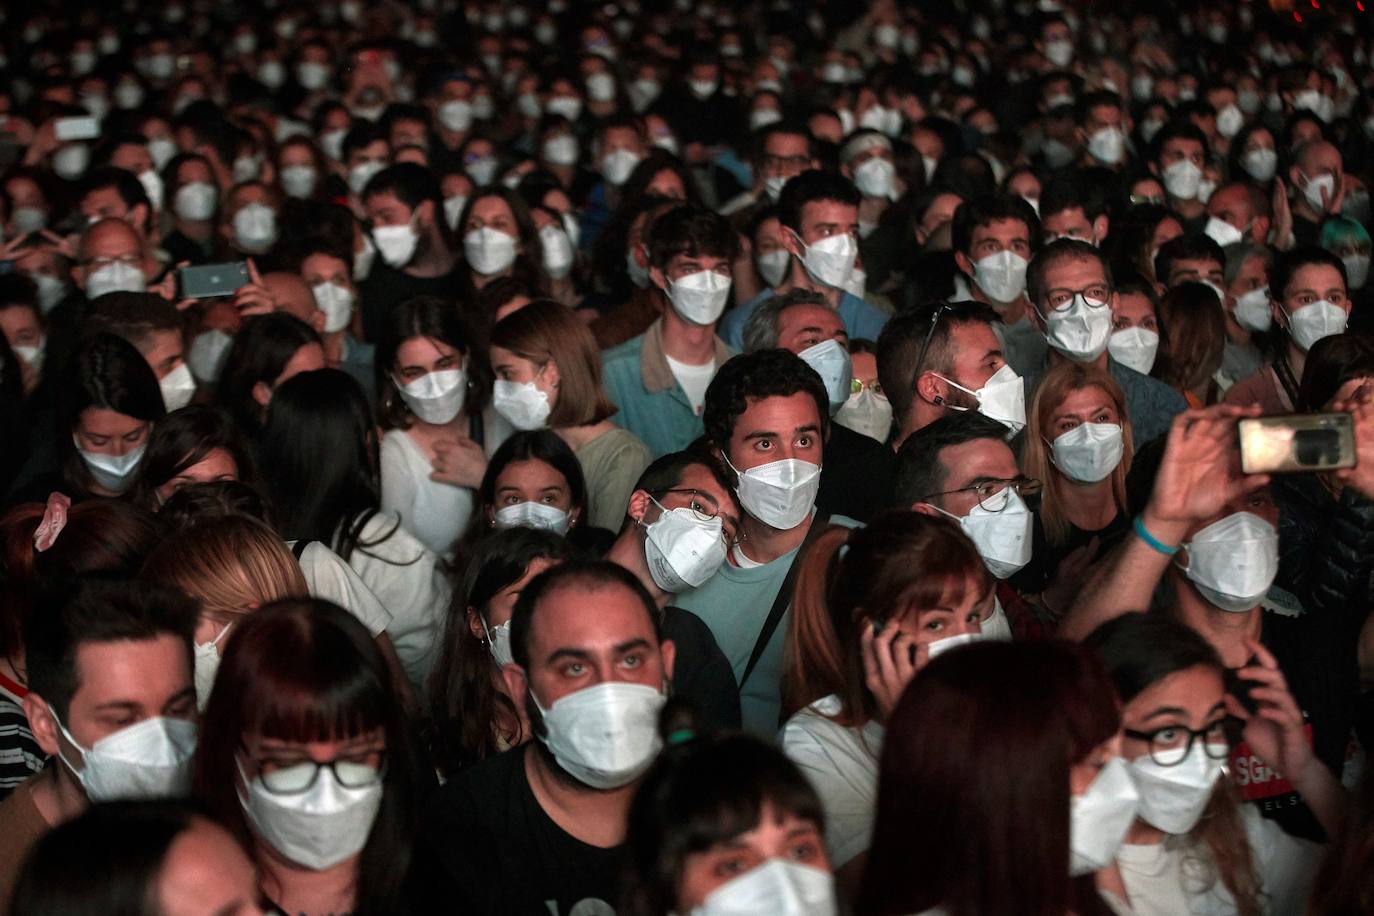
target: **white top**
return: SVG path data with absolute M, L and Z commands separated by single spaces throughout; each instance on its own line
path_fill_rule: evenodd
M 827 846 L 832 865 L 838 868 L 869 848 L 875 813 L 878 778 L 878 763 L 885 729 L 879 722 L 871 721 L 861 728 L 843 727 L 828 717 L 840 714 L 841 702 L 837 696 L 831 694 L 790 717 L 783 729 L 781 740 L 783 752 L 804 774 L 818 793 L 825 813 Z
M 437 655 L 451 596 L 451 588 L 436 555 L 411 534 L 394 514 L 379 511 L 364 525 L 359 538 L 360 545 L 353 550 L 347 562 L 392 615 L 387 631 L 410 681 L 422 696 L 426 679 Z
M 1150 845 L 1123 845 L 1116 858 L 1129 899 L 1129 911 L 1137 916 L 1230 916 L 1236 912 L 1235 902 L 1218 877 L 1214 881 L 1206 866 L 1197 859 L 1187 845 L 1176 841 Z M 1263 818 L 1252 804 L 1241 805 L 1241 815 L 1262 890 L 1261 901 L 1265 912 L 1274 916 L 1304 913 L 1315 873 L 1321 863 L 1322 851 L 1319 845 L 1287 835 L 1274 821 Z
M 672 374 L 686 395 L 695 412 L 699 415 L 703 412 L 705 393 L 716 372 L 716 363 L 714 359 L 703 365 L 692 365 L 678 361 L 665 353 L 665 358 Z
M 448 556 L 454 542 L 467 528 L 474 506 L 474 491 L 430 479 L 432 463 L 412 437 L 405 430 L 393 429 L 383 435 L 380 446 L 381 509 L 399 516 L 409 531 L 437 556 Z M 512 432 L 511 424 L 492 410 L 483 412 L 485 454 L 490 457 Z
M 326 545 L 313 540 L 303 549 L 299 564 L 307 584 L 308 593 L 313 597 L 333 602 L 355 616 L 375 637 L 390 628 L 393 617 L 352 568 Z M 288 541 L 288 547 L 294 548 L 296 541 Z

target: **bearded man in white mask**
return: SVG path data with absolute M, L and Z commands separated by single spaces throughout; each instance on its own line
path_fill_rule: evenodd
M 1042 228 L 1033 208 L 1023 199 L 1007 192 L 980 196 L 961 203 L 955 211 L 951 225 L 951 242 L 958 274 L 955 279 L 952 301 L 971 299 L 988 305 L 997 313 L 999 320 L 995 327 L 1008 363 L 1021 375 L 1043 357 L 1043 340 L 1036 332 L 1027 315 L 1025 292 L 1026 269 L 1038 243 Z
M 1040 380 L 1051 365 L 1064 359 L 1105 369 L 1122 388 L 1132 429 L 1140 444 L 1146 443 L 1165 433 L 1174 416 L 1186 409 L 1186 400 L 1167 384 L 1125 366 L 1110 355 L 1108 345 L 1113 325 L 1112 310 L 1115 294 L 1106 260 L 1098 249 L 1087 243 L 1070 239 L 1060 239 L 1043 248 L 1031 262 L 1027 275 L 1028 292 L 1031 301 L 1030 318 L 1049 346 L 1041 365 L 1026 373 L 1026 402 L 1031 402 Z
M 524 705 L 536 740 L 459 773 L 429 801 L 425 843 L 436 855 L 446 900 L 465 913 L 610 913 L 619 896 L 627 811 L 640 781 L 662 746 L 657 724 L 675 669 L 675 645 L 662 636 L 657 607 L 636 578 L 614 562 L 571 562 L 547 570 L 524 587 L 511 618 L 511 663 L 503 667 L 508 695 Z
M 876 340 L 889 315 L 848 291 L 858 256 L 858 210 L 863 197 L 850 180 L 830 172 L 807 170 L 788 180 L 779 195 L 778 208 L 784 246 L 791 256 L 790 268 L 779 285 L 734 308 L 721 322 L 719 333 L 726 343 L 739 350 L 743 346 L 742 329 L 750 313 L 766 298 L 799 289 L 820 293 L 830 307 L 838 313 L 850 337 Z
M 86 583 L 64 599 L 47 606 L 25 630 L 27 688 L 23 709 L 37 744 L 50 759 L 43 771 L 16 787 L 0 805 L 0 829 L 5 855 L 0 858 L 0 895 L 9 896 L 27 851 L 48 831 L 83 812 L 91 802 L 185 796 L 190 790 L 190 768 L 197 737 L 195 690 L 192 677 L 192 641 L 198 614 L 194 603 L 178 593 L 149 583 Z M 66 509 L 50 501 L 39 551 L 59 546 Z

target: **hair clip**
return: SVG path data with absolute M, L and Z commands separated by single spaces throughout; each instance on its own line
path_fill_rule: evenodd
M 42 519 L 34 534 L 34 551 L 41 553 L 52 547 L 67 521 L 71 500 L 68 496 L 59 492 L 54 492 L 49 495 Z

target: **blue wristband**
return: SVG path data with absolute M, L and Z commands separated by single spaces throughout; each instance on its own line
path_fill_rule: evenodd
M 1177 553 L 1180 547 L 1166 544 L 1160 541 L 1151 534 L 1144 525 L 1142 517 L 1138 515 L 1134 520 L 1133 527 L 1135 534 L 1150 548 L 1166 556 L 1172 556 Z

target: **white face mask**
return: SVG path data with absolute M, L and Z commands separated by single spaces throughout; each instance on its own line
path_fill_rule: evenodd
M 561 697 L 546 710 L 531 691 L 530 695 L 543 718 L 544 730 L 540 738 L 562 768 L 576 780 L 597 789 L 607 790 L 625 786 L 643 774 L 655 759 L 662 745 L 658 730 L 658 714 L 667 699 L 661 691 L 645 685 L 621 682 L 603 682 Z
M 182 362 L 160 380 L 159 384 L 166 411 L 170 413 L 183 407 L 190 403 L 196 392 L 196 385 L 195 380 L 187 363 Z
M 1091 156 L 1101 162 L 1108 165 L 1114 165 L 1120 162 L 1124 154 L 1125 148 L 1125 136 L 1119 128 L 1113 127 L 1106 127 L 1095 132 L 1088 138 L 1087 149 Z
M 525 431 L 544 428 L 552 409 L 547 393 L 540 389 L 532 382 L 521 383 L 499 379 L 494 382 L 492 404 L 493 408 L 511 423 L 516 429 Z
M 1268 286 L 1247 291 L 1235 299 L 1234 317 L 1239 325 L 1248 330 L 1260 332 L 1267 331 L 1272 324 L 1272 313 Z
M 79 178 L 85 173 L 90 161 L 90 149 L 83 143 L 70 143 L 59 148 L 52 156 L 52 165 L 54 172 L 64 179 L 75 180 Z
M 1074 50 L 1072 42 L 1066 39 L 1055 39 L 1046 43 L 1044 47 L 1044 54 L 1054 66 L 1061 68 L 1065 67 L 1073 60 Z
M 1330 202 L 1335 199 L 1336 179 L 1332 174 L 1323 174 L 1315 177 L 1303 175 L 1301 187 L 1305 200 L 1311 208 L 1319 213 L 1325 213 Z
M 1240 613 L 1254 608 L 1271 586 L 1278 570 L 1278 532 L 1268 521 L 1250 512 L 1237 512 L 1223 518 L 1197 532 L 1186 545 L 1187 566 L 1182 568 L 1206 601 L 1220 609 Z
M 397 269 L 402 268 L 413 260 L 418 244 L 419 236 L 413 222 L 404 224 L 374 227 L 371 234 L 377 249 L 386 264 Z
M 440 105 L 437 112 L 438 121 L 446 129 L 453 132 L 462 132 L 470 129 L 473 119 L 473 108 L 469 102 L 459 99 L 451 99 Z
M 842 289 L 848 279 L 858 255 L 858 246 L 853 236 L 846 232 L 821 239 L 809 246 L 796 236 L 804 251 L 802 262 L 812 279 L 831 288 Z
M 147 445 L 146 440 L 135 448 L 119 456 L 91 452 L 81 449 L 78 442 L 77 450 L 93 479 L 100 487 L 114 494 L 122 494 L 128 487 L 146 451 Z
M 1061 311 L 1051 310 L 1047 316 L 1040 313 L 1046 324 L 1046 339 L 1049 344 L 1074 362 L 1083 363 L 1093 363 L 1106 349 L 1111 332 L 1112 316 L 1106 303 L 1092 303 L 1081 294 L 1075 294 L 1069 307 Z
M 575 255 L 572 240 L 563 228 L 550 224 L 539 231 L 545 271 L 552 279 L 562 279 L 568 276 L 573 266 Z
M 357 195 L 363 195 L 368 184 L 372 178 L 386 168 L 386 163 L 375 160 L 365 160 L 350 168 L 348 176 L 348 183 L 351 191 Z
M 852 380 L 852 367 L 851 358 L 846 348 L 835 339 L 833 338 L 808 347 L 797 355 L 819 375 L 827 391 L 831 412 L 837 411 L 848 398 Z
M 1204 228 L 1204 233 L 1223 247 L 1238 243 L 1244 240 L 1244 233 L 1227 221 L 1210 216 Z
M 545 104 L 545 111 L 549 114 L 560 115 L 568 120 L 575 123 L 580 115 L 583 104 L 579 98 L 570 96 L 559 96 L 549 99 Z
M 571 525 L 571 518 L 568 512 L 551 505 L 526 501 L 498 509 L 494 514 L 495 526 L 499 529 L 522 527 L 552 531 L 565 536 Z
M 767 913 L 776 916 L 834 916 L 838 911 L 833 874 L 795 862 L 774 858 L 717 887 L 687 916 L 755 916 Z
M 835 422 L 853 431 L 884 443 L 889 439 L 893 420 L 893 409 L 887 397 L 867 387 L 850 395 L 835 415 Z
M 197 706 L 201 711 L 205 709 L 216 677 L 220 661 L 218 646 L 232 626 L 232 623 L 225 625 L 210 642 L 194 644 L 194 679 L 197 697 Z
M 196 745 L 197 727 L 194 721 L 157 716 L 148 718 L 99 739 L 89 748 L 82 748 L 53 713 L 53 718 L 62 734 L 81 754 L 84 767 L 79 771 L 59 752 L 59 757 L 79 782 L 92 802 L 123 800 L 146 800 L 186 796 L 190 789 L 190 767 Z
M 173 208 L 177 216 L 186 221 L 203 221 L 211 219 L 216 212 L 218 192 L 214 186 L 206 182 L 197 181 L 186 184 L 179 188 L 174 198 Z
M 143 292 L 146 288 L 146 280 L 142 270 L 126 261 L 118 260 L 101 267 L 87 276 L 85 284 L 85 291 L 88 299 L 93 300 L 104 294 L 112 292 Z
M 233 338 L 220 329 L 211 329 L 201 333 L 194 339 L 186 357 L 187 363 L 196 379 L 205 383 L 214 383 L 218 379 L 228 352 L 233 342 Z
M 484 187 L 492 183 L 499 167 L 498 161 L 493 156 L 482 156 L 464 164 L 465 170 L 476 186 Z
M 978 402 L 978 412 L 1007 426 L 1012 437 L 1026 426 L 1024 380 L 1007 364 L 1003 364 L 984 384 L 980 389 L 973 391 L 943 376 L 938 376 L 955 388 L 974 396 Z M 950 409 L 961 412 L 969 408 L 949 405 Z
M 691 92 L 698 100 L 705 100 L 714 95 L 719 85 L 717 81 L 713 80 L 689 80 L 688 85 Z
M 570 166 L 577 162 L 579 155 L 578 141 L 570 134 L 559 134 L 546 140 L 543 146 L 543 157 L 553 165 Z
M 513 654 L 511 646 L 511 621 L 490 628 L 485 620 L 479 613 L 478 618 L 482 625 L 487 639 L 487 643 L 494 662 L 498 667 L 513 663 Z
M 628 179 L 641 160 L 640 156 L 630 150 L 618 149 L 603 156 L 601 163 L 601 172 L 606 181 L 613 186 L 623 185 Z
M 1345 266 L 1348 286 L 1356 289 L 1363 288 L 1368 278 L 1371 260 L 1370 255 L 1351 254 L 1342 257 L 1342 261 Z
M 1244 115 L 1236 105 L 1230 103 L 1217 113 L 1216 123 L 1218 133 L 1223 137 L 1229 139 L 1234 137 L 1240 130 L 1244 123 Z
M 308 165 L 294 165 L 283 168 L 281 172 L 281 183 L 288 196 L 299 199 L 308 198 L 314 193 L 317 181 L 317 173 L 315 167 Z
M 853 297 L 861 300 L 865 298 L 867 277 L 866 271 L 861 270 L 856 266 L 851 272 L 849 280 L 843 287 L 844 292 Z
M 700 326 L 710 326 L 718 320 L 724 309 L 729 296 L 732 282 L 730 277 L 711 270 L 702 270 L 671 280 L 665 293 L 678 315 L 688 322 Z
M 1296 345 L 1303 351 L 1308 351 L 1317 341 L 1326 337 L 1344 333 L 1348 320 L 1348 311 L 1324 299 L 1303 306 L 1288 314 L 1289 320 L 1289 333 Z
M 964 633 L 939 639 L 927 644 L 928 659 L 933 660 L 938 656 L 952 649 L 982 641 L 983 637 L 981 633 Z
M 1127 762 L 1131 777 L 1139 795 L 1139 817 L 1156 828 L 1172 835 L 1184 835 L 1193 829 L 1203 814 L 1218 780 L 1224 773 L 1225 761 L 1213 759 L 1205 754 L 1203 741 L 1199 738 L 1194 741 L 1185 759 L 1174 766 L 1160 766 L 1148 755 Z
M 54 276 L 46 274 L 32 274 L 31 278 L 37 287 L 40 310 L 44 316 L 53 310 L 56 306 L 67 294 L 66 284 L 60 279 Z
M 1183 159 L 1175 162 L 1162 171 L 1163 183 L 1167 192 L 1172 196 L 1181 200 L 1192 200 L 1198 197 L 1199 188 L 1203 178 L 1203 171 L 1199 166 L 1187 159 Z
M 755 262 L 761 277 L 770 288 L 776 287 L 781 284 L 786 276 L 790 262 L 790 254 L 784 249 L 780 248 L 757 256 Z
M 30 367 L 36 375 L 40 373 L 44 362 L 46 347 L 46 339 L 42 339 L 37 346 L 14 345 L 12 349 L 16 356 Z
M 776 202 L 780 196 L 782 190 L 789 179 L 784 176 L 767 176 L 764 180 L 764 189 L 767 196 L 771 201 Z
M 347 328 L 352 316 L 354 304 L 354 294 L 352 290 L 344 286 L 328 281 L 324 281 L 311 287 L 312 295 L 317 306 L 325 316 L 323 331 L 332 334 Z
M 1120 758 L 1112 758 L 1099 772 L 1085 792 L 1071 798 L 1070 827 L 1070 874 L 1075 877 L 1090 874 L 1111 864 L 1138 812 L 1140 799 L 1126 762 Z
M 247 797 L 239 792 L 239 801 L 255 833 L 286 860 L 313 870 L 324 870 L 355 856 L 365 847 L 383 798 L 382 781 L 356 788 L 343 787 L 330 767 L 320 767 L 310 788 L 303 792 L 284 795 L 270 792 L 258 777 L 247 781 Z
M 726 548 L 723 535 L 723 523 L 720 518 L 702 519 L 690 508 L 665 509 L 656 499 L 652 501 L 660 510 L 660 516 L 646 526 L 645 557 L 653 581 L 663 591 L 673 594 L 700 586 L 714 575 L 726 558 Z
M 1017 300 L 1025 290 L 1025 280 L 1028 263 L 1026 259 L 1008 249 L 983 257 L 974 263 L 974 281 L 983 292 L 994 302 L 1008 304 Z
M 438 425 L 449 423 L 462 411 L 466 392 L 466 375 L 462 369 L 451 369 L 430 372 L 405 384 L 394 378 L 400 396 L 412 413 L 422 422 Z
M 648 268 L 640 264 L 632 247 L 627 250 L 626 257 L 627 273 L 633 285 L 641 289 L 648 287 L 651 281 Z
M 1122 426 L 1110 423 L 1083 423 L 1078 426 L 1056 437 L 1052 444 L 1052 459 L 1058 470 L 1070 479 L 1082 483 L 1095 483 L 1108 477 L 1122 460 L 1124 448 Z
M 260 254 L 271 248 L 277 238 L 276 215 L 270 207 L 260 203 L 250 203 L 241 208 L 234 216 L 233 225 L 236 243 L 240 249 L 247 253 Z
M 889 160 L 875 157 L 868 159 L 853 172 L 854 183 L 862 194 L 868 197 L 896 199 L 896 166 Z
M 1145 375 L 1149 374 L 1155 361 L 1160 339 L 1158 332 L 1139 326 L 1113 332 L 1109 337 L 1108 350 L 1111 356 L 1118 362 Z
M 1007 579 L 1027 564 L 1032 555 L 1033 541 L 1032 537 L 1033 514 L 1018 492 L 1008 492 L 1004 506 L 998 510 L 985 509 L 981 502 L 975 504 L 966 516 L 958 517 L 938 507 L 933 507 L 942 514 L 957 520 L 961 528 L 974 544 L 989 571 L 997 579 Z
M 19 207 L 14 209 L 11 218 L 12 225 L 16 236 L 37 232 L 46 227 L 48 215 L 46 211 L 33 207 Z
M 779 530 L 790 530 L 806 519 L 812 510 L 820 482 L 820 466 L 798 459 L 781 459 L 740 472 L 726 459 L 726 463 L 738 476 L 737 494 L 744 509 L 756 518 L 768 525 Z
M 511 267 L 516 257 L 516 239 L 507 233 L 491 227 L 471 230 L 465 235 L 463 240 L 465 257 L 470 267 L 476 272 L 484 276 L 490 276 L 501 273 Z

